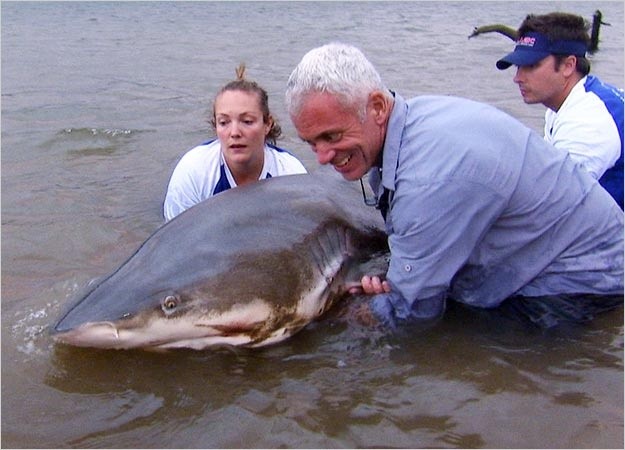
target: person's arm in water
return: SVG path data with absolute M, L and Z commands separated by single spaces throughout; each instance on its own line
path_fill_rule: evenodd
M 445 293 L 431 298 L 410 302 L 403 298 L 400 293 L 392 291 L 389 282 L 376 276 L 364 276 L 361 281 L 361 287 L 353 288 L 351 293 L 362 293 L 375 296 L 361 307 L 356 314 L 361 323 L 372 325 L 380 322 L 388 327 L 397 328 L 398 321 L 418 321 L 425 325 L 431 323 L 441 317 L 445 309 Z M 411 305 L 407 309 L 406 305 Z

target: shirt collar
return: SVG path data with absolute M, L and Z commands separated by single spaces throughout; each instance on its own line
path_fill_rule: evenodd
M 382 183 L 385 188 L 395 191 L 395 177 L 399 155 L 400 144 L 407 117 L 407 104 L 401 95 L 394 93 L 394 103 L 388 123 L 384 145 L 382 150 L 383 154 L 383 164 Z

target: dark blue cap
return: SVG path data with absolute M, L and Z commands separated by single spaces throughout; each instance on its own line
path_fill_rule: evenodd
M 500 71 L 506 69 L 512 65 L 521 66 L 533 65 L 551 54 L 560 55 L 574 55 L 580 57 L 585 56 L 586 50 L 586 44 L 582 41 L 560 40 L 551 42 L 548 37 L 540 33 L 530 32 L 523 36 L 518 40 L 515 50 L 496 62 L 496 66 Z

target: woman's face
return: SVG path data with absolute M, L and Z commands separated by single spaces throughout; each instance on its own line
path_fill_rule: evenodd
M 224 91 L 215 99 L 215 128 L 226 161 L 230 167 L 234 165 L 243 165 L 264 160 L 264 148 L 266 137 L 271 128 L 271 123 L 265 123 L 257 94 L 243 91 Z

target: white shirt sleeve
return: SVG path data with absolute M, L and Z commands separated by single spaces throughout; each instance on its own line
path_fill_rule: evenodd
M 191 162 L 183 157 L 175 168 L 173 173 L 169 182 L 167 193 L 165 198 L 163 210 L 165 220 L 168 221 L 200 201 L 198 191 L 195 186 L 193 176 L 192 178 L 189 163 Z
M 305 168 L 298 158 L 289 152 L 285 150 L 272 147 L 266 147 L 266 158 L 265 163 L 269 172 L 274 176 L 279 176 L 286 175 L 307 173 Z
M 583 86 L 576 86 L 558 112 L 547 110 L 545 117 L 545 139 L 555 147 L 567 151 L 575 163 L 579 165 L 596 179 L 600 179 L 604 172 L 613 166 L 620 156 L 620 139 L 618 130 L 604 103 L 592 92 L 583 92 Z M 581 87 L 581 93 L 577 89 Z
M 174 170 L 170 179 L 163 207 L 163 215 L 167 222 L 185 210 L 209 197 L 219 175 L 220 157 L 219 140 L 205 145 L 200 145 L 188 151 L 180 160 Z

